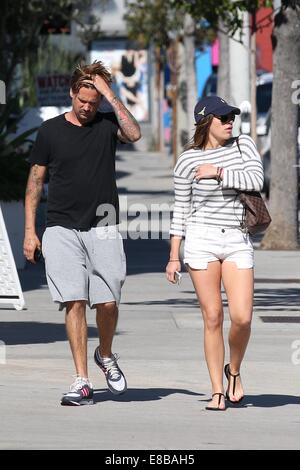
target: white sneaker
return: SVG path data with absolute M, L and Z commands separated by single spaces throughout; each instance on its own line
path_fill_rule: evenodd
M 74 382 L 70 387 L 70 391 L 64 394 L 61 400 L 61 405 L 77 406 L 94 404 L 93 395 L 93 386 L 88 379 L 83 377 L 77 376 Z
M 117 364 L 118 356 L 114 354 L 109 358 L 102 358 L 100 355 L 99 348 L 97 347 L 94 354 L 94 358 L 95 362 L 101 369 L 104 372 L 109 390 L 114 394 L 120 394 L 124 393 L 127 389 L 127 383 L 125 377 L 123 373 Z

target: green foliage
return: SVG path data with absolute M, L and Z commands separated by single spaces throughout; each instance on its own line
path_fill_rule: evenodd
M 171 2 L 167 0 L 130 0 L 127 4 L 127 13 L 124 17 L 126 21 L 130 37 L 138 42 L 141 46 L 145 47 L 152 43 L 156 46 L 167 48 L 173 33 L 183 28 L 183 16 L 179 9 L 181 8 L 175 9 L 171 7 Z
M 24 198 L 29 168 L 29 164 L 27 160 L 31 149 L 32 141 L 28 138 L 37 128 L 31 129 L 16 137 L 13 136 L 23 115 L 18 108 L 18 100 L 15 98 L 9 100 L 7 106 L 1 105 L 4 110 L 0 116 L 0 200 L 5 201 L 20 200 Z
M 147 46 L 151 43 L 162 48 L 168 48 L 171 39 L 175 33 L 180 36 L 183 32 L 183 26 L 184 14 L 188 13 L 195 19 L 196 27 L 195 33 L 196 43 L 201 46 L 204 42 L 210 42 L 214 40 L 221 19 L 228 33 L 232 35 L 243 26 L 241 16 L 241 12 L 246 11 L 252 13 L 261 7 L 272 7 L 272 0 L 239 0 L 235 1 L 229 0 L 129 0 L 127 6 L 127 13 L 125 16 L 129 32 L 131 38 L 136 40 L 143 47 Z
M 243 26 L 240 13 L 246 11 L 253 13 L 261 7 L 272 7 L 274 1 L 270 0 L 239 0 L 235 1 L 229 0 L 169 0 L 173 8 L 187 11 L 197 21 L 204 19 L 214 28 L 217 28 L 220 20 L 221 20 L 225 26 L 228 33 L 232 35 L 240 28 Z
M 92 0 L 78 0 L 75 2 L 71 0 L 1 0 L 0 40 L 0 79 L 6 83 L 8 94 L 15 95 L 16 87 L 21 85 L 14 83 L 16 67 L 23 64 L 25 60 L 31 65 L 36 62 L 38 49 L 45 41 L 47 37 L 39 34 L 42 26 L 45 20 L 59 14 L 61 18 L 67 21 L 73 20 L 81 25 L 83 35 L 88 30 L 95 27 L 92 14 L 87 21 L 84 14 L 88 12 L 89 7 L 91 6 Z M 101 5 L 105 4 L 107 0 L 101 0 Z M 96 33 L 99 34 L 98 28 Z
M 128 33 L 131 39 L 135 40 L 141 47 L 148 47 L 150 43 L 164 51 L 170 46 L 170 42 L 176 37 L 182 38 L 184 33 L 184 16 L 188 9 L 186 5 L 187 1 L 177 5 L 171 0 L 130 0 L 127 5 L 127 13 L 125 17 L 127 24 Z M 210 43 L 215 39 L 216 35 L 208 23 L 201 22 L 195 25 L 195 44 L 200 47 L 205 43 Z

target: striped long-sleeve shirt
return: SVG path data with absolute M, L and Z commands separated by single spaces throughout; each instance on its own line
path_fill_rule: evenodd
M 216 149 L 200 150 L 191 149 L 184 152 L 180 155 L 174 170 L 175 202 L 170 232 L 171 235 L 184 236 L 187 224 L 206 225 L 230 227 L 239 227 L 242 220 L 243 208 L 238 196 L 238 190 L 257 191 L 262 190 L 264 177 L 261 159 L 253 140 L 248 135 L 241 135 L 238 140 L 240 151 L 235 139 L 230 139 L 225 146 Z M 223 180 L 219 183 L 214 179 L 207 179 L 195 180 L 196 168 L 205 162 L 223 168 Z

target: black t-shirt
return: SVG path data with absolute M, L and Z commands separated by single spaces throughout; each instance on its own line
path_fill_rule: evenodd
M 115 171 L 115 158 L 117 139 L 118 122 L 114 113 L 97 113 L 94 120 L 84 126 L 77 126 L 66 120 L 64 114 L 44 122 L 39 130 L 37 138 L 30 157 L 30 163 L 48 167 L 49 173 L 47 227 L 57 225 L 70 228 L 85 230 L 97 225 L 103 219 L 103 225 L 113 225 L 119 223 L 119 207 Z

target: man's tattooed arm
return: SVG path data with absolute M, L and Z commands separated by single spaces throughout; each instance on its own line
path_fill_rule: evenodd
M 114 111 L 118 121 L 120 127 L 117 134 L 119 139 L 125 142 L 134 142 L 140 139 L 141 136 L 140 127 L 135 119 L 129 111 L 124 105 L 115 95 L 111 88 L 110 84 L 105 81 L 101 76 L 96 74 L 97 75 L 93 76 L 91 82 L 99 93 L 99 94 L 104 96 L 111 105 Z
M 110 102 L 113 108 L 119 124 L 120 128 L 118 131 L 118 138 L 125 142 L 134 142 L 140 139 L 141 136 L 140 127 L 136 120 L 130 112 L 118 98 L 115 95 Z
M 47 167 L 35 164 L 31 168 L 28 179 L 25 197 L 25 234 L 27 230 L 28 231 L 35 232 L 35 220 L 36 212 L 41 196 L 43 188 L 43 184 L 45 179 Z
M 32 166 L 29 174 L 25 197 L 25 234 L 23 248 L 25 258 L 34 263 L 34 254 L 36 248 L 41 248 L 41 243 L 36 234 L 35 226 L 36 212 L 41 196 L 47 168 L 46 166 L 41 166 L 36 164 Z

